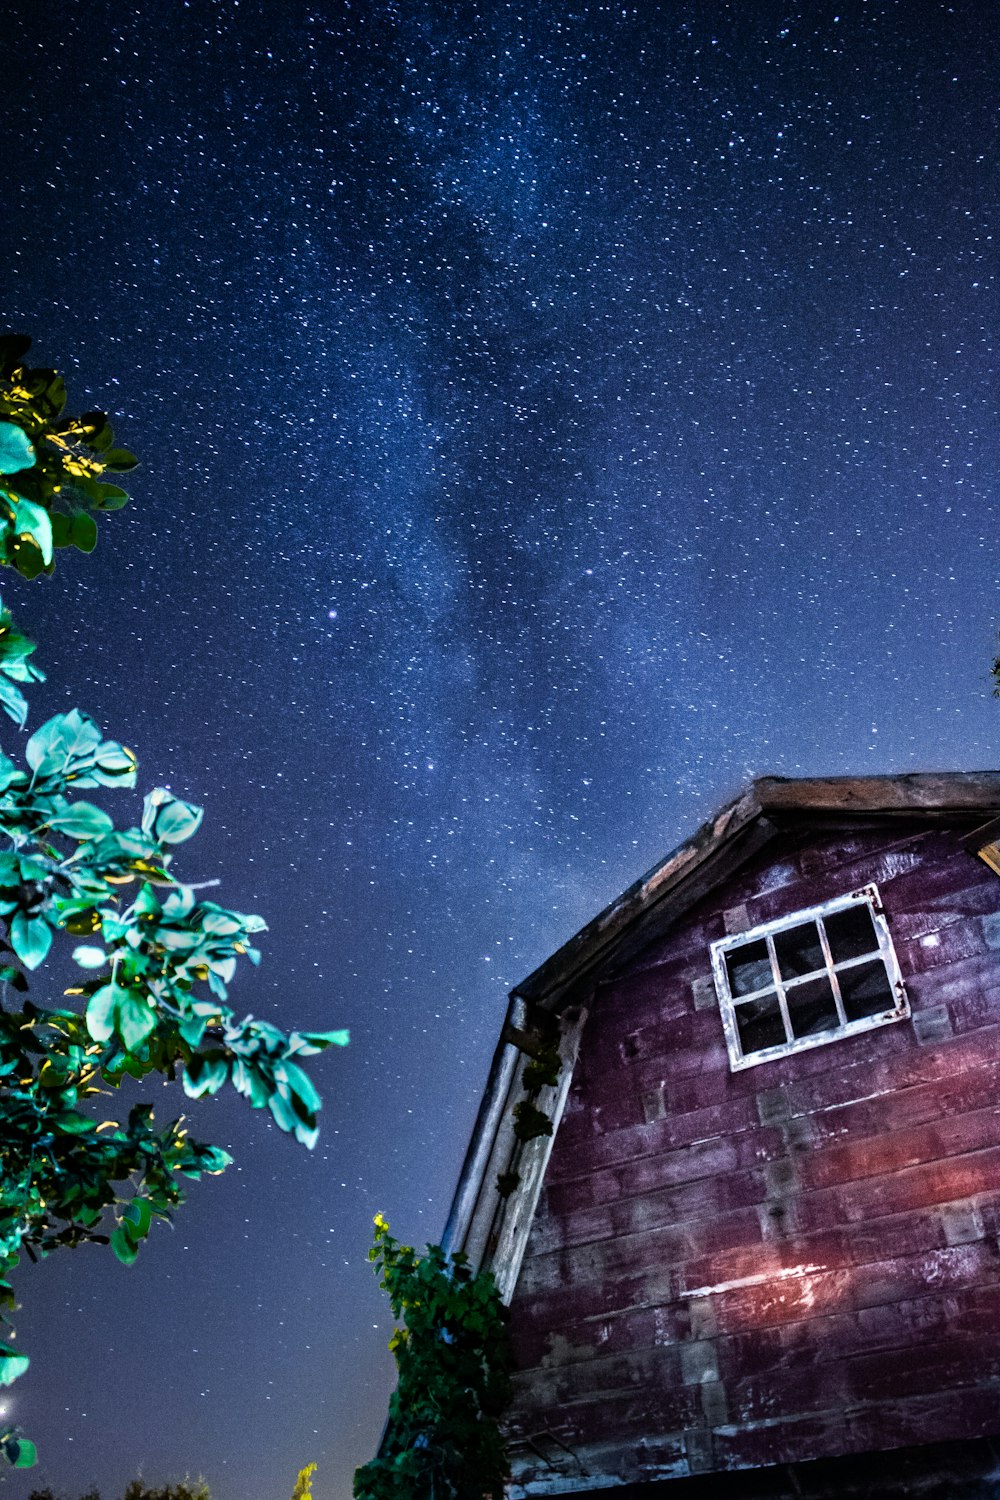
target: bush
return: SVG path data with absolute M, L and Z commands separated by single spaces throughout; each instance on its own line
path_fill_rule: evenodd
M 147 1488 L 141 1480 L 137 1479 L 130 1482 L 125 1491 L 122 1500 L 211 1500 L 210 1490 L 206 1482 L 200 1479 L 193 1482 L 188 1480 L 154 1489 Z M 29 1495 L 28 1500 L 60 1500 L 50 1488 L 34 1491 Z M 101 1496 L 95 1488 L 78 1498 L 81 1500 L 101 1500 Z

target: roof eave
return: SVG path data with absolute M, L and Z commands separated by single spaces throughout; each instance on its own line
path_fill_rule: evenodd
M 919 773 L 878 777 L 795 778 L 765 777 L 755 780 L 744 794 L 730 803 L 642 877 L 521 982 L 510 993 L 532 1003 L 555 1009 L 577 997 L 592 971 L 623 955 L 628 935 L 657 908 L 672 921 L 759 850 L 792 821 L 829 822 L 911 817 L 972 823 L 1000 807 L 1000 772 L 971 772 Z

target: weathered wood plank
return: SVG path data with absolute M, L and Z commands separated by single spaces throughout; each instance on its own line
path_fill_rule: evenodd
M 1000 1357 L 990 1333 L 1000 1317 L 1000 892 L 959 844 L 963 817 L 987 796 L 1000 806 L 1000 774 L 944 781 L 958 830 L 912 828 L 905 819 L 938 806 L 938 778 L 891 778 L 892 784 L 764 785 L 760 804 L 799 822 L 699 899 L 667 938 L 618 946 L 614 971 L 604 970 L 511 1309 L 522 1371 L 513 1422 L 522 1434 L 560 1423 L 577 1456 L 558 1474 L 536 1454 L 516 1461 L 517 1479 L 533 1493 L 554 1493 L 569 1486 L 635 1478 L 639 1445 L 664 1443 L 664 1476 L 862 1451 L 926 1437 L 1000 1432 Z M 758 922 L 869 883 L 876 874 L 915 1018 L 733 1075 L 715 1011 L 702 997 L 708 941 L 723 929 L 723 912 L 741 905 Z M 891 813 L 900 823 L 804 835 L 806 803 L 814 810 Z

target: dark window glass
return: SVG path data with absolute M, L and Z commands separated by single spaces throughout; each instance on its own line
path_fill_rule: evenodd
M 747 994 L 771 986 L 773 981 L 766 941 L 761 940 L 732 949 L 725 955 L 731 993 L 734 997 Z
M 860 904 L 826 916 L 824 922 L 834 964 L 878 951 L 878 943 L 869 906 Z
M 836 1028 L 840 1025 L 836 1004 L 829 978 L 825 975 L 789 986 L 786 991 L 786 1001 L 793 1033 L 797 1039 L 813 1035 Z
M 772 1046 L 784 1044 L 786 1037 L 777 995 L 773 993 L 734 1007 L 742 1051 L 746 1055 Z
M 773 941 L 780 974 L 783 980 L 814 972 L 825 968 L 825 962 L 816 921 L 809 921 L 786 931 L 775 933 Z
M 896 1008 L 896 998 L 882 961 L 878 960 L 838 971 L 838 977 L 845 1013 L 848 1021 L 860 1020 Z

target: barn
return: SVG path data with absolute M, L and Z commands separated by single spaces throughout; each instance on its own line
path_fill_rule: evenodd
M 514 1497 L 588 1494 L 609 1488 L 650 1499 L 1000 1493 L 1000 1277 L 1000 885 L 995 868 L 1000 772 L 819 779 L 761 778 L 600 914 L 515 989 L 449 1217 L 445 1245 L 492 1269 L 509 1306 L 518 1365 L 510 1431 Z

